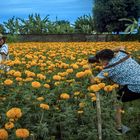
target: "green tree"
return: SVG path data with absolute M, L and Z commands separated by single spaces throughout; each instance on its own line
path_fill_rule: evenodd
M 48 14 L 45 18 L 41 19 L 40 15 L 36 13 L 35 15 L 33 14 L 29 15 L 27 20 L 26 20 L 19 18 L 19 19 L 21 23 L 20 29 L 19 29 L 21 34 L 45 34 L 47 31 L 47 25 L 49 21 Z
M 6 22 L 4 22 L 4 25 L 7 30 L 9 34 L 18 34 L 19 32 L 20 25 L 19 22 L 18 18 L 15 18 L 14 16 Z
M 140 16 L 140 0 L 124 0 L 125 4 L 126 4 L 126 8 L 125 9 L 127 12 L 127 18 L 134 18 L 138 19 Z
M 70 33 L 74 33 L 74 28 L 71 26 L 69 21 L 63 20 L 57 20 L 54 22 L 49 22 L 47 26 L 47 29 L 48 33 L 53 34 L 63 34 Z
M 130 19 L 124 18 L 118 20 L 121 21 L 126 21 L 129 23 L 125 24 L 126 27 L 125 32 L 130 33 L 130 34 L 133 33 L 134 30 L 139 30 L 139 28 L 138 21 L 134 18 Z
M 6 30 L 3 24 L 0 24 L 0 33 L 4 34 L 6 31 Z
M 124 26 L 126 22 L 125 21 L 121 22 L 118 20 L 125 17 L 128 18 L 136 18 L 137 20 L 139 13 L 139 4 L 140 0 L 94 0 L 94 6 L 93 11 L 95 23 L 95 27 L 98 32 L 113 32 L 113 31 L 118 33 L 120 31 L 124 31 L 125 27 L 126 26 Z
M 94 29 L 94 24 L 93 17 L 89 15 L 84 15 L 80 17 L 78 17 L 78 18 L 75 22 L 74 24 L 75 28 L 75 32 L 80 33 L 92 33 Z

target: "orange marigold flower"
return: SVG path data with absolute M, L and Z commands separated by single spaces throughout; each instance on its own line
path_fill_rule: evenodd
M 80 78 L 86 75 L 85 74 L 84 72 L 78 72 L 76 75 L 77 78 Z
M 78 91 L 77 91 L 73 93 L 75 94 L 73 95 L 77 96 L 81 93 Z
M 100 88 L 96 83 L 95 85 L 91 85 L 89 88 L 90 91 L 97 92 L 101 89 Z
M 76 64 L 74 64 L 72 65 L 73 69 L 78 69 L 80 67 Z
M 92 74 L 91 70 L 86 70 L 84 71 L 85 75 L 91 75 Z
M 96 96 L 95 93 L 89 93 L 90 98 L 91 97 L 95 97 Z
M 115 88 L 118 88 L 120 86 L 117 84 L 113 84 L 114 89 Z
M 101 89 L 105 87 L 105 83 L 99 83 L 98 85 Z
M 36 88 L 40 88 L 41 86 L 41 84 L 39 82 L 35 81 L 33 82 L 32 83 L 32 87 Z
M 87 65 L 83 65 L 84 70 L 85 69 L 89 69 L 89 66 L 86 64 Z
M 44 97 L 38 97 L 37 100 L 39 101 L 43 101 L 44 99 Z
M 17 129 L 16 132 L 15 132 L 17 137 L 20 138 L 25 138 L 29 137 L 29 131 L 27 129 L 21 128 L 19 129 Z
M 8 86 L 13 84 L 13 81 L 9 79 L 8 79 L 4 81 L 4 84 Z
M 26 82 L 33 81 L 33 78 L 31 77 L 28 77 L 22 81 Z
M 67 69 L 66 72 L 68 73 L 72 73 L 73 71 L 73 69 Z
M 6 115 L 9 119 L 10 118 L 16 119 L 21 117 L 22 115 L 21 109 L 19 108 L 15 108 L 17 107 L 13 108 L 12 108 L 8 111 L 7 111 Z
M 14 128 L 14 123 L 13 122 L 9 122 L 5 124 L 5 128 L 7 129 L 11 129 Z
M 97 77 L 95 77 L 94 80 L 96 83 L 100 83 L 101 81 L 102 80 Z
M 25 70 L 25 75 L 26 73 L 27 77 L 35 77 L 35 73 L 34 72 L 26 71 Z
M 86 104 L 84 102 L 80 102 L 82 103 L 79 103 L 79 107 L 81 108 L 85 107 Z
M 21 61 L 17 59 L 15 61 L 14 59 L 14 64 L 18 65 L 21 64 Z
M 18 77 L 16 77 L 16 81 L 22 81 L 22 78 Z
M 95 96 L 91 98 L 92 101 L 96 101 L 96 96 Z
M 103 70 L 102 69 L 104 68 L 101 66 L 96 66 L 95 69 Z
M 17 71 L 13 74 L 15 77 L 21 77 L 21 72 Z
M 42 103 L 41 105 L 40 103 L 40 108 L 47 110 L 49 110 L 49 105 L 47 104 Z
M 8 132 L 4 129 L 0 129 L 0 140 L 7 140 L 8 138 Z
M 42 79 L 40 80 L 45 80 L 46 78 L 47 77 L 42 74 L 37 74 L 37 78 Z
M 68 75 L 68 73 L 66 72 L 61 72 L 57 74 L 63 77 Z
M 55 82 L 54 85 L 56 86 L 58 86 L 62 83 L 58 82 Z
M 108 85 L 104 87 L 104 91 L 109 92 L 110 92 L 115 88 L 113 86 L 109 85 Z
M 50 85 L 48 84 L 44 84 L 44 87 L 49 89 L 50 87 Z
M 70 98 L 70 95 L 66 93 L 62 93 L 60 96 L 60 98 L 65 100 Z
M 53 78 L 53 80 L 61 80 L 61 76 L 57 75 L 54 75 Z
M 15 70 L 11 70 L 6 73 L 12 75 L 15 73 Z

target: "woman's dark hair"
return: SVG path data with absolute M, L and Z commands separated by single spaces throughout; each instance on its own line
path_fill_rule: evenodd
M 0 38 L 1 39 L 3 40 L 3 44 L 1 46 L 0 44 L 0 48 L 4 43 L 5 45 L 6 39 L 6 37 L 1 37 L 3 38 Z
M 6 39 L 8 38 L 4 37 L 3 38 L 4 43 L 6 43 Z
M 114 56 L 114 52 L 110 49 L 104 49 L 100 51 L 95 55 L 97 56 L 95 56 L 97 60 L 101 59 L 99 60 L 105 60 L 110 61 Z

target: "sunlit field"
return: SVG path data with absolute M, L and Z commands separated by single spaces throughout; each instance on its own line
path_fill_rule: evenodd
M 6 72 L 0 69 L 0 140 L 10 139 L 11 140 L 25 139 L 30 140 L 98 140 L 96 109 L 96 98 L 95 93 L 96 91 L 100 92 L 102 120 L 103 140 L 136 140 L 140 139 L 140 105 L 139 101 L 140 100 L 124 104 L 124 110 L 121 110 L 123 118 L 123 123 L 131 128 L 131 132 L 125 135 L 118 136 L 115 127 L 115 117 L 114 102 L 119 103 L 116 99 L 116 92 L 119 88 L 117 84 L 109 81 L 110 80 L 102 81 L 95 79 L 96 83 L 91 86 L 89 79 L 91 72 L 88 68 L 87 60 L 90 55 L 94 55 L 98 51 L 105 48 L 113 48 L 121 45 L 126 46 L 126 50 L 130 53 L 134 59 L 140 62 L 140 42 L 80 42 L 76 42 L 51 43 L 17 43 L 9 44 L 9 50 L 10 60 L 4 63 L 6 65 L 10 67 L 10 70 Z M 95 77 L 97 73 L 102 70 L 102 66 L 93 63 L 92 72 Z

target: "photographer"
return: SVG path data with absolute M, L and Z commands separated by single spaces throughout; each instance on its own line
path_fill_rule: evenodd
M 126 102 L 138 99 L 140 99 L 140 65 L 133 59 L 132 59 L 130 55 L 126 52 L 125 51 L 124 47 L 121 47 L 114 50 L 109 49 L 105 49 L 98 52 L 94 57 L 90 57 L 88 60 L 89 63 L 99 63 L 103 66 L 103 70 L 96 76 L 97 78 L 102 79 L 108 78 L 112 80 L 114 82 L 118 84 L 122 87 L 118 92 L 117 95 L 118 95 L 117 99 L 123 101 L 121 102 Z M 121 133 L 125 133 L 130 129 L 126 127 L 121 124 L 121 111 L 120 113 L 121 108 L 119 105 L 116 109 L 116 123 L 117 131 L 118 129 Z M 94 77 L 91 78 L 91 83 L 94 83 Z M 106 77 L 105 78 L 104 73 L 108 73 L 108 76 Z

